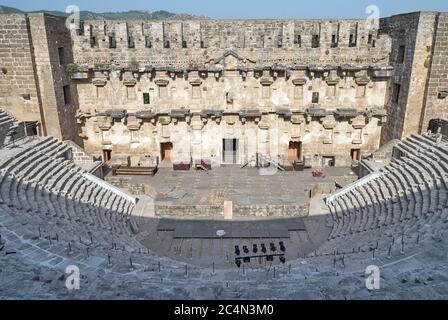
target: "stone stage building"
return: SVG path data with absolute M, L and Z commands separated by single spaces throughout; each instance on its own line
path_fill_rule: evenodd
M 65 28 L 65 19 L 44 14 L 22 14 L 0 15 L 0 105 L 20 120 L 37 122 L 42 135 L 49 135 L 65 140 L 73 140 L 94 156 L 102 156 L 105 161 L 127 155 L 132 165 L 138 165 L 145 157 L 161 163 L 203 161 L 215 167 L 232 164 L 253 166 L 260 157 L 285 165 L 297 160 L 310 167 L 331 166 L 346 166 L 379 148 L 383 143 L 426 131 L 430 119 L 446 116 L 448 82 L 446 65 L 448 40 L 448 13 L 418 12 L 376 20 L 210 20 L 188 21 L 83 21 L 77 31 Z

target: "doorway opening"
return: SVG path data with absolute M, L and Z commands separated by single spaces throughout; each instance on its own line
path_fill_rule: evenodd
M 103 162 L 110 162 L 112 157 L 112 150 L 103 150 Z
M 351 157 L 353 161 L 359 161 L 360 159 L 360 149 L 351 149 Z
M 238 139 L 223 139 L 223 163 L 230 164 L 237 164 L 238 162 Z
M 335 165 L 335 157 L 333 156 L 323 156 L 323 166 L 326 167 L 334 167 Z
M 167 142 L 165 143 L 161 143 L 161 159 L 162 161 L 166 160 L 167 161 L 171 161 L 172 159 L 172 153 L 173 145 L 171 142 Z
M 302 155 L 302 142 L 295 142 L 291 141 L 289 142 L 288 153 L 288 160 L 292 162 L 301 161 Z

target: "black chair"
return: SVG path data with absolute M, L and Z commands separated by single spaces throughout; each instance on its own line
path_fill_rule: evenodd
M 238 245 L 235 245 L 235 255 L 240 255 L 240 250 Z
M 284 242 L 282 241 L 279 242 L 280 250 L 283 252 L 287 251 L 286 250 L 285 245 L 284 247 Z
M 241 259 L 240 258 L 236 258 L 235 261 L 236 266 L 239 268 L 241 267 Z
M 255 255 L 258 251 L 258 249 L 257 244 L 253 244 L 253 249 L 252 250 Z
M 265 252 L 266 254 L 267 250 L 264 243 L 262 243 L 261 246 L 261 250 L 264 254 Z

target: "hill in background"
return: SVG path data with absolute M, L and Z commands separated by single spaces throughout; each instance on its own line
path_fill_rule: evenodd
M 89 11 L 81 11 L 80 14 L 81 19 L 86 20 L 104 20 L 102 19 L 111 20 L 173 20 L 180 19 L 178 20 L 197 19 L 209 19 L 205 16 L 198 16 L 184 13 L 178 14 L 162 10 L 158 11 L 151 12 L 147 11 L 132 10 L 125 12 L 113 12 L 97 13 Z M 64 12 L 59 11 L 43 10 L 25 12 L 18 9 L 6 6 L 0 5 L 0 14 L 17 13 L 46 13 L 58 16 L 69 16 Z

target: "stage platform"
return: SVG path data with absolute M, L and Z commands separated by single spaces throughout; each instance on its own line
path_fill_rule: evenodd
M 230 221 L 208 220 L 160 219 L 157 227 L 157 231 L 173 231 L 173 239 L 275 239 L 273 238 L 285 239 L 290 237 L 289 231 L 307 231 L 302 218 L 291 218 L 289 219 L 275 219 L 247 221 Z
M 228 221 L 221 219 L 213 219 L 201 218 L 192 220 L 188 219 L 142 218 L 138 219 L 139 236 L 138 240 L 145 246 L 160 255 L 191 264 L 204 267 L 213 267 L 222 269 L 237 268 L 236 259 L 250 258 L 252 268 L 265 268 L 267 264 L 282 264 L 302 257 L 318 248 L 327 238 L 331 231 L 331 226 L 327 219 L 327 215 L 300 218 L 261 218 L 239 219 Z M 273 256 L 273 261 L 266 260 L 266 256 Z M 284 257 L 284 263 L 279 259 Z
M 207 172 L 199 170 L 181 171 L 175 171 L 165 168 L 160 169 L 155 176 L 122 176 L 131 184 L 146 184 L 153 190 L 156 216 L 163 217 L 222 217 L 224 201 L 232 201 L 234 217 L 249 217 L 253 216 L 264 217 L 299 216 L 307 216 L 309 209 L 309 202 L 311 191 L 318 183 L 334 183 L 337 178 L 346 177 L 357 179 L 355 175 L 350 168 L 340 168 L 332 167 L 323 169 L 325 177 L 312 177 L 312 170 L 285 172 L 279 171 L 273 175 L 262 175 L 256 168 L 220 167 Z

